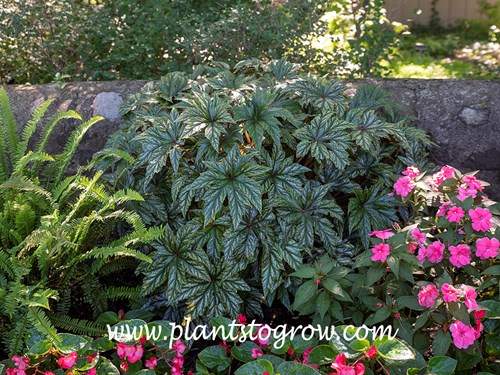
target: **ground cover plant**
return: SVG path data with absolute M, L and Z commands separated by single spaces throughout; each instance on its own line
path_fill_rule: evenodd
M 95 117 L 84 122 L 78 113 L 71 111 L 58 113 L 48 118 L 35 142 L 33 136 L 53 99 L 46 101 L 37 108 L 19 136 L 5 88 L 0 88 L 0 327 L 2 333 L 0 351 L 12 354 L 18 353 L 25 345 L 26 340 L 36 341 L 41 333 L 57 343 L 61 341 L 55 327 L 82 334 L 103 334 L 104 328 L 91 319 L 107 309 L 113 301 L 137 298 L 141 293 L 137 287 L 122 282 L 117 285 L 112 282 L 117 273 L 136 268 L 138 261 L 152 261 L 136 249 L 138 245 L 158 236 L 161 232 L 154 228 L 146 229 L 138 214 L 124 209 L 124 202 L 142 199 L 135 191 L 125 190 L 109 193 L 100 182 L 102 171 L 87 177 L 81 173 L 66 177 L 66 170 L 83 136 L 101 118 Z M 71 134 L 61 154 L 51 156 L 45 152 L 46 144 L 56 129 L 67 118 L 81 122 Z M 122 222 L 121 238 L 112 232 Z

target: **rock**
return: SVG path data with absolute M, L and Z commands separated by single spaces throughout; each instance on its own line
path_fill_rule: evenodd
M 458 116 L 463 123 L 469 126 L 479 126 L 487 124 L 490 116 L 490 110 L 485 108 L 479 108 L 464 107 Z
M 115 92 L 102 92 L 97 95 L 93 101 L 92 105 L 93 111 L 93 116 L 101 116 L 108 120 L 112 122 L 120 120 L 119 107 L 123 102 L 122 96 Z

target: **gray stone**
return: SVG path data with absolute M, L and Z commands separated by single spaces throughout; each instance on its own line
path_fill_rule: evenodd
M 479 126 L 487 124 L 490 114 L 490 110 L 485 108 L 478 108 L 464 107 L 458 116 L 466 125 L 471 126 Z
M 430 156 L 432 161 L 439 165 L 449 164 L 465 172 L 481 170 L 478 176 L 494 185 L 488 193 L 493 199 L 500 200 L 500 80 L 471 80 L 459 79 L 437 80 L 387 79 L 366 79 L 345 82 L 353 93 L 353 88 L 363 84 L 375 84 L 388 91 L 401 106 L 403 111 L 414 118 L 415 125 L 425 130 L 437 145 L 432 151 Z M 56 98 L 48 113 L 49 116 L 57 111 L 73 109 L 81 113 L 85 120 L 95 115 L 100 115 L 106 118 L 90 130 L 84 138 L 72 165 L 74 169 L 89 160 L 92 155 L 103 147 L 109 135 L 117 129 L 121 121 L 118 114 L 118 105 L 132 94 L 138 93 L 146 81 L 113 81 L 111 82 L 94 82 L 70 83 L 62 87 L 53 84 L 36 86 L 22 85 L 6 86 L 19 125 L 25 124 L 34 109 L 34 104 L 50 98 Z M 58 129 L 62 132 L 55 137 L 48 146 L 50 152 L 60 152 L 69 134 L 75 127 L 77 123 L 73 121 L 68 121 Z
M 116 121 L 120 120 L 119 107 L 123 102 L 121 95 L 115 92 L 100 92 L 95 98 L 92 103 L 93 113 L 94 116 L 101 116 L 110 121 Z

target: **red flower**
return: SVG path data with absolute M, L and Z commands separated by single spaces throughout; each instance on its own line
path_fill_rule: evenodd
M 218 344 L 218 346 L 220 346 L 224 348 L 229 355 L 230 351 L 230 346 L 225 342 L 227 341 L 223 341 L 223 342 Z
M 365 354 L 370 358 L 375 358 L 377 353 L 376 347 L 374 346 L 371 347 L 371 348 L 367 350 Z
M 128 371 L 128 363 L 126 362 L 122 362 L 120 365 L 120 369 L 124 372 Z
M 238 323 L 243 325 L 247 325 L 247 319 L 244 315 L 240 314 L 239 315 L 237 318 Z
M 474 318 L 477 319 L 482 319 L 484 318 L 486 314 L 486 310 L 478 310 L 480 311 L 475 311 L 474 314 Z

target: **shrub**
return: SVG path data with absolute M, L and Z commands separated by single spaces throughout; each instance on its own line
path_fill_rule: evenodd
M 0 52 L 4 58 L 0 71 L 1 80 L 5 83 L 41 83 L 68 80 L 158 79 L 169 71 L 189 71 L 193 65 L 216 60 L 232 64 L 244 59 L 256 58 L 268 61 L 286 56 L 291 60 L 321 74 L 332 73 L 338 76 L 380 76 L 384 71 L 377 61 L 389 53 L 397 35 L 385 17 L 383 0 L 356 2 L 349 0 L 333 2 L 321 0 L 257 1 L 252 0 L 187 2 L 183 0 L 168 1 L 152 0 L 143 1 L 139 7 L 134 0 L 79 1 L 69 3 L 63 0 L 37 1 L 24 1 L 4 0 L 0 15 Z M 330 40 L 341 34 L 344 40 L 335 43 L 333 50 L 320 45 L 322 41 Z M 334 21 L 328 24 L 323 17 L 336 10 Z
M 95 117 L 78 125 L 71 134 L 62 153 L 54 156 L 45 153 L 45 146 L 57 126 L 65 119 L 81 120 L 80 115 L 73 111 L 58 113 L 49 118 L 32 150 L 30 145 L 38 124 L 53 100 L 46 101 L 35 110 L 31 119 L 22 129 L 22 133 L 19 137 L 5 89 L 0 88 L 0 320 L 3 342 L 11 355 L 19 352 L 33 327 L 56 342 L 61 341 L 54 326 L 79 333 L 102 334 L 103 328 L 89 321 L 76 319 L 82 316 L 86 319 L 107 309 L 110 301 L 140 297 L 140 290 L 126 285 L 115 287 L 109 283 L 118 272 L 135 267 L 139 260 L 152 261 L 133 247 L 156 236 L 158 229 L 146 229 L 138 215 L 124 209 L 124 202 L 143 199 L 134 191 L 124 190 L 111 194 L 99 183 L 102 171 L 89 178 L 80 173 L 66 178 L 66 169 L 86 131 L 101 118 Z M 117 223 L 122 223 L 122 238 L 114 240 L 113 232 Z
M 293 279 L 287 275 L 305 262 L 312 262 L 325 253 L 345 265 L 351 264 L 351 257 L 368 245 L 367 235 L 373 228 L 391 224 L 397 217 L 396 199 L 387 196 L 392 174 L 406 164 L 424 165 L 428 138 L 400 115 L 386 94 L 376 87 L 361 87 L 352 98 L 345 94 L 346 88 L 338 82 L 297 73 L 295 65 L 282 60 L 267 64 L 251 61 L 240 63 L 232 69 L 222 64 L 206 68 L 198 67 L 192 78 L 180 73 L 167 74 L 160 82 L 148 84 L 121 109 L 126 120 L 120 131 L 111 138 L 106 149 L 96 157 L 99 168 L 108 169 L 108 179 L 119 189 L 137 189 L 146 200 L 129 205 L 149 224 L 165 225 L 165 236 L 152 244 L 150 255 L 154 263 L 139 269 L 145 275 L 144 292 L 156 296 L 156 306 L 171 307 L 197 318 L 224 314 L 235 316 L 242 310 L 250 315 L 261 314 L 260 304 L 265 301 L 270 304 L 277 299 L 290 306 L 287 290 L 293 290 Z

